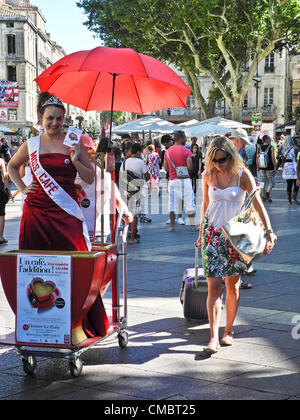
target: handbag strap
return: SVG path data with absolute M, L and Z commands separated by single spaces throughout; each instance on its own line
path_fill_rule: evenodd
M 244 210 L 248 210 L 251 206 L 252 202 L 254 199 L 258 191 L 259 193 L 260 189 L 261 188 L 256 188 L 249 194 L 244 203 L 241 210 L 244 211 Z
M 171 159 L 169 154 L 169 150 L 167 150 L 167 156 L 171 164 L 176 171 L 176 166 L 175 165 Z

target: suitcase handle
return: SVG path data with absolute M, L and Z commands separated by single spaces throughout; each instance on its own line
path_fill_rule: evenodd
M 198 281 L 199 263 L 199 247 L 198 249 L 196 242 L 195 245 L 195 278 L 193 283 L 193 287 L 196 288 L 198 288 Z

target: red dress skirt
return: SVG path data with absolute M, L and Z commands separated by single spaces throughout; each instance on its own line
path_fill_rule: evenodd
M 63 251 L 79 251 L 84 252 L 88 250 L 83 234 L 82 221 L 70 215 L 60 208 L 44 191 L 34 174 L 33 179 L 37 186 L 37 190 L 27 196 L 24 205 L 20 228 L 19 243 L 19 249 L 36 251 L 40 250 Z M 75 180 L 77 172 L 68 155 L 54 153 L 49 154 L 41 154 L 39 158 L 42 166 L 69 195 L 77 202 L 77 195 L 75 185 Z M 108 321 L 100 293 L 90 313 L 84 321 L 83 325 L 88 336 L 104 336 L 109 326 Z
M 33 173 L 33 178 L 37 186 L 37 190 L 33 193 L 28 195 L 25 201 L 23 209 L 23 215 L 21 221 L 19 241 L 19 248 L 23 250 L 40 250 L 63 251 L 87 251 L 87 247 L 83 235 L 82 222 L 75 217 L 70 215 L 60 208 L 44 191 Z M 44 154 L 40 155 L 40 162 L 43 167 L 68 194 L 77 202 L 77 196 L 75 186 L 76 170 L 71 161 L 68 155 L 56 154 Z

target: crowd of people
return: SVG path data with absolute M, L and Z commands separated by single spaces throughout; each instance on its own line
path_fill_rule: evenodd
M 203 267 L 208 283 L 208 310 L 211 333 L 211 339 L 205 351 L 210 354 L 219 351 L 219 327 L 222 289 L 224 280 L 227 290 L 226 306 L 227 320 L 224 335 L 221 341 L 223 345 L 233 345 L 233 325 L 238 307 L 241 276 L 252 270 L 251 266 L 245 264 L 221 232 L 222 225 L 241 210 L 246 196 L 259 186 L 261 193 L 256 196 L 252 204 L 260 217 L 265 228 L 267 237 L 266 253 L 270 253 L 276 241 L 264 203 L 272 201 L 271 194 L 277 170 L 282 167 L 283 178 L 287 183 L 288 204 L 299 203 L 297 199 L 300 183 L 300 153 L 295 139 L 289 136 L 282 138 L 277 145 L 268 134 L 255 139 L 242 129 L 234 129 L 226 136 L 211 137 L 207 150 L 203 150 L 194 138 L 189 145 L 184 131 L 176 131 L 173 138 L 169 135 L 162 136 L 161 141 L 144 144 L 126 134 L 118 141 L 111 142 L 105 136 L 96 144 L 88 135 L 82 135 L 81 142 L 70 149 L 64 145 L 64 127 L 65 107 L 59 99 L 42 92 L 38 105 L 38 119 L 43 128 L 43 134 L 30 139 L 18 148 L 11 150 L 5 138 L 1 140 L 0 176 L 0 245 L 8 242 L 3 236 L 6 204 L 11 197 L 9 177 L 25 197 L 22 215 L 19 242 L 20 249 L 60 250 L 69 251 L 89 251 L 91 246 L 85 220 L 78 204 L 79 200 L 75 181 L 77 174 L 88 185 L 93 184 L 99 168 L 107 174 L 111 169 L 115 169 L 115 178 L 105 176 L 107 195 L 114 189 L 116 197 L 116 210 L 122 214 L 124 223 L 129 224 L 129 245 L 139 244 L 140 238 L 138 222 L 152 223 L 144 208 L 148 196 L 156 195 L 159 199 L 161 192 L 162 170 L 168 182 L 169 232 L 175 232 L 176 222 L 184 225 L 183 214 L 184 210 L 192 232 L 197 229 L 196 213 L 199 178 L 202 183 L 202 203 L 199 236 L 197 245 L 202 251 Z M 75 343 L 91 335 L 90 331 L 100 331 L 104 325 L 97 325 L 97 319 L 89 317 L 82 325 L 73 325 Z M 94 315 L 103 313 L 102 299 L 98 298 L 93 309 Z M 22 169 L 26 166 L 31 168 L 31 181 L 25 183 Z M 108 161 L 110 155 L 114 155 L 114 168 Z M 109 214 L 108 207 L 103 206 L 102 210 Z M 109 231 L 104 231 L 107 238 Z
M 168 231 L 174 231 L 176 222 L 181 225 L 187 224 L 182 215 L 185 209 L 192 230 L 196 228 L 195 214 L 196 200 L 205 163 L 205 157 L 207 150 L 203 150 L 195 137 L 188 143 L 184 132 L 179 131 L 172 135 L 163 135 L 159 140 L 143 142 L 137 137 L 124 134 L 120 140 L 114 138 L 110 145 L 107 136 L 99 140 L 93 140 L 85 133 L 83 137 L 89 145 L 90 149 L 99 154 L 113 150 L 115 157 L 115 172 L 116 186 L 120 187 L 120 173 L 124 172 L 124 162 L 128 160 L 125 164 L 126 172 L 131 171 L 137 179 L 143 180 L 144 186 L 139 187 L 139 199 L 129 205 L 134 216 L 134 221 L 130 227 L 129 245 L 139 243 L 138 222 L 147 223 L 152 223 L 151 217 L 146 214 L 145 203 L 147 196 L 155 195 L 160 198 L 162 177 L 161 170 L 165 171 L 165 177 L 168 183 L 169 198 L 169 218 L 165 223 L 170 225 Z M 271 193 L 275 185 L 277 171 L 282 167 L 282 176 L 287 185 L 287 199 L 289 205 L 300 204 L 298 197 L 300 182 L 300 150 L 295 138 L 283 135 L 277 143 L 268 135 L 257 136 L 249 135 L 242 129 L 234 129 L 227 137 L 233 142 L 245 165 L 257 181 L 261 189 L 261 198 L 263 202 L 272 202 Z M 7 165 L 22 145 L 13 140 L 9 145 L 6 138 L 2 138 L 0 151 L 1 173 L 0 185 L 1 193 L 0 236 L 0 245 L 8 242 L 4 239 L 5 207 L 9 198 L 13 199 L 18 192 L 12 196 L 7 174 Z M 179 177 L 177 168 L 185 171 Z M 65 132 L 64 125 L 61 132 Z

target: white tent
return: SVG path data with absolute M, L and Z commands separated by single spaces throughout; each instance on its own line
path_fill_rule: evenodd
M 152 131 L 150 132 L 166 133 L 170 133 L 179 130 L 183 128 L 175 124 L 169 123 L 169 122 L 153 116 L 148 116 L 143 118 L 135 120 L 130 122 L 113 128 L 113 133 L 117 134 L 141 132 Z
M 186 127 L 185 130 L 186 134 L 190 136 L 190 137 L 211 136 L 219 134 L 220 135 L 224 135 L 232 131 L 232 129 L 223 127 L 224 126 L 220 126 L 213 124 L 199 124 L 190 127 Z
M 189 121 L 188 121 L 178 124 L 180 127 L 189 127 L 194 125 L 199 124 L 199 120 L 194 119 Z
M 201 122 L 198 125 L 208 124 L 225 127 L 226 128 L 236 129 L 237 128 L 245 128 L 243 129 L 253 128 L 252 126 L 248 125 L 235 121 L 228 119 L 227 119 L 220 117 L 215 117 L 208 119 Z

